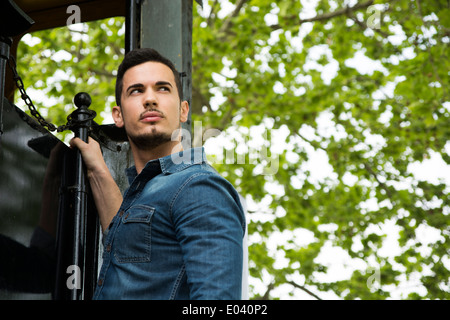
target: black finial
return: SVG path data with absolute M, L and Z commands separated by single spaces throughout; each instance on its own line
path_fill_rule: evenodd
M 74 102 L 78 109 L 84 106 L 84 107 L 88 108 L 90 105 L 92 101 L 90 96 L 89 94 L 84 92 L 79 92 L 81 93 L 77 93 L 74 98 Z

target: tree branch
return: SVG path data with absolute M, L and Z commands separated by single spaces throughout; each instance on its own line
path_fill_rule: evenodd
M 215 0 L 211 7 L 211 10 L 207 20 L 207 24 L 210 28 L 213 24 L 213 17 L 215 17 L 215 10 L 218 3 L 218 0 Z
M 360 21 L 356 16 L 350 16 L 349 18 L 357 24 L 364 30 L 366 29 L 370 29 L 380 34 L 385 38 L 386 38 L 390 35 L 385 32 L 381 31 L 380 29 L 374 28 L 370 28 L 364 21 Z
M 111 73 L 100 70 L 99 69 L 89 68 L 89 71 L 95 73 L 97 75 L 106 77 L 111 79 L 115 79 L 117 77 L 115 76 Z
M 366 8 L 373 4 L 374 0 L 370 0 L 362 3 L 358 3 L 351 7 L 347 6 L 332 12 L 325 13 L 321 15 L 318 15 L 314 17 L 305 19 L 300 19 L 299 21 L 299 25 L 300 25 L 307 22 L 311 22 L 328 20 L 341 15 L 347 15 L 355 11 Z M 268 26 L 270 27 L 274 30 L 277 30 L 283 28 L 278 24 Z M 291 17 L 287 19 L 295 19 L 298 17 L 296 16 L 291 16 Z
M 316 141 L 310 140 L 308 139 L 298 132 L 294 131 L 292 131 L 293 133 L 299 137 L 304 141 L 311 145 L 314 149 L 320 149 L 326 152 L 328 150 L 320 145 L 320 141 Z
M 232 21 L 239 13 L 244 4 L 250 0 L 239 0 L 239 1 L 236 6 L 234 11 L 233 12 L 226 20 L 222 26 L 219 31 L 219 33 L 225 33 L 230 29 L 232 25 Z
M 274 287 L 274 283 L 270 283 L 267 288 L 266 292 L 265 293 L 261 298 L 261 300 L 269 300 L 270 296 L 270 292 L 272 291 Z
M 378 176 L 374 171 L 370 165 L 365 162 L 364 161 L 364 166 L 367 171 L 372 175 L 383 190 L 385 190 L 386 193 L 389 198 L 392 199 L 392 194 L 387 185 L 381 181 L 380 180 L 378 177 Z
M 315 294 L 305 287 L 298 284 L 292 281 L 287 281 L 287 283 L 295 287 L 296 288 L 300 289 L 307 293 L 318 300 L 323 300 L 320 297 Z

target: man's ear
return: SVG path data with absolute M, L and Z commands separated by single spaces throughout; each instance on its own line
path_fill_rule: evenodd
M 189 106 L 188 102 L 186 101 L 182 101 L 180 111 L 180 122 L 186 122 L 188 120 Z
M 120 128 L 124 126 L 124 123 L 121 110 L 121 107 L 117 106 L 114 106 L 112 109 L 112 116 L 116 126 Z

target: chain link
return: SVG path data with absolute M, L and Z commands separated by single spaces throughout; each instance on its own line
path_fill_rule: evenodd
M 40 125 L 46 128 L 52 132 L 57 130 L 60 132 L 59 128 L 57 128 L 54 124 L 47 122 L 43 116 L 38 112 L 31 99 L 26 92 L 22 78 L 18 75 L 16 67 L 16 62 L 13 56 L 11 55 L 8 61 L 8 64 L 13 74 L 13 78 L 15 82 L 16 86 L 19 90 L 22 99 L 27 106 L 30 111 L 31 115 L 38 121 Z
M 42 127 L 46 128 L 51 132 L 55 131 L 60 132 L 73 129 L 75 127 L 85 126 L 89 121 L 94 119 L 96 115 L 96 112 L 92 110 L 86 110 L 89 116 L 88 115 L 87 119 L 81 120 L 74 119 L 72 115 L 69 115 L 67 124 L 57 127 L 53 124 L 45 120 L 45 118 L 38 112 L 31 99 L 26 92 L 23 81 L 17 72 L 16 62 L 13 56 L 11 55 L 8 61 L 8 64 L 13 74 L 13 78 L 15 82 L 17 88 L 19 89 L 22 99 L 27 106 L 30 111 L 31 115 L 37 120 Z

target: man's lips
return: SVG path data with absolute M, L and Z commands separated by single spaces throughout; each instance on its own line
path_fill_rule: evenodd
M 146 112 L 141 115 L 140 120 L 144 122 L 153 122 L 161 120 L 163 117 L 164 116 L 160 113 L 155 111 L 148 111 L 150 112 Z

